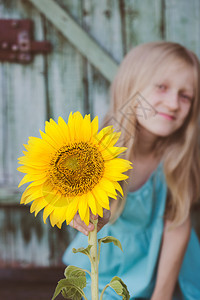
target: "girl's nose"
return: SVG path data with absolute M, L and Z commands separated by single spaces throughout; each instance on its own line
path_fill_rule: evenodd
M 170 94 L 169 92 L 166 98 L 166 106 L 169 108 L 167 109 L 174 110 L 178 110 L 179 106 L 179 98 L 178 93 L 174 92 L 171 92 Z

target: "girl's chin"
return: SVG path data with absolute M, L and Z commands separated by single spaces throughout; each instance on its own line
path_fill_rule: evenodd
M 171 135 L 180 127 L 178 126 L 170 126 L 164 122 L 164 124 L 160 122 L 161 123 L 156 122 L 156 124 L 152 122 L 139 122 L 138 121 L 140 130 L 142 130 L 141 133 L 143 132 L 144 133 L 146 132 L 147 135 L 153 135 L 157 137 L 166 137 Z
M 144 128 L 144 127 L 142 128 L 146 129 L 146 131 L 153 135 L 154 135 L 158 137 L 167 137 L 174 133 L 175 131 L 175 129 L 169 129 L 163 128 L 163 129 L 161 128 L 157 129 L 148 127 Z

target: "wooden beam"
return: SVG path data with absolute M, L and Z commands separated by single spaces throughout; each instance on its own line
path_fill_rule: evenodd
M 71 18 L 67 12 L 62 9 L 57 3 L 52 0 L 27 0 L 30 2 L 66 37 L 78 51 L 90 61 L 93 66 L 97 68 L 108 81 L 112 81 L 117 71 L 118 65 L 90 36 Z
M 7 186 L 2 186 L 4 187 L 0 187 L 0 205 L 4 205 L 9 206 L 15 204 L 20 204 L 20 201 L 22 194 L 20 190 L 16 188 Z

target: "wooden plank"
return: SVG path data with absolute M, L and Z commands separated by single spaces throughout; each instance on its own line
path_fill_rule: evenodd
M 5 120 L 6 108 L 6 104 L 4 94 L 5 91 L 3 87 L 4 85 L 4 78 L 3 73 L 3 69 L 0 65 L 0 185 L 3 185 L 5 179 L 4 172 L 4 147 L 6 140 L 6 124 Z
M 8 205 L 18 204 L 19 206 L 21 197 L 21 193 L 18 188 L 11 186 L 13 187 L 7 187 L 9 186 L 2 185 L 2 187 L 0 187 L 0 204 L 3 205 L 7 206 Z
M 18 166 L 17 159 L 18 157 L 23 155 L 22 150 L 25 150 L 22 144 L 27 143 L 29 136 L 39 136 L 39 129 L 43 129 L 46 116 L 46 107 L 45 82 L 44 61 L 42 55 L 36 55 L 34 61 L 29 65 L 25 65 L 14 63 L 0 63 L 0 73 L 3 72 L 4 81 L 3 90 L 4 100 L 6 104 L 5 124 L 3 124 L 3 130 L 5 130 L 6 136 L 6 143 L 4 146 L 4 158 L 5 162 L 4 166 L 5 184 L 9 186 L 17 186 L 19 182 L 24 175 L 16 170 Z M 2 18 L 25 18 L 29 17 L 35 22 L 35 39 L 43 39 L 44 36 L 42 30 L 42 19 L 37 10 L 31 5 L 22 1 L 5 1 L 3 7 L 0 12 Z
M 0 249 L 0 263 L 1 267 L 12 266 L 12 267 L 23 266 L 36 265 L 34 266 L 40 265 L 44 266 L 49 265 L 49 261 L 50 251 L 48 243 L 48 227 L 42 224 L 42 220 L 39 220 L 40 216 L 36 220 L 33 215 L 27 213 L 29 209 L 24 207 L 16 208 L 12 207 L 10 208 L 0 208 L 0 229 L 1 227 L 0 236 L 1 240 Z
M 162 8 L 163 10 L 162 4 L 163 0 L 155 0 L 151 1 L 151 3 L 147 0 L 139 1 L 141 0 L 125 0 L 124 3 L 123 13 L 125 21 L 124 20 L 125 30 L 125 37 L 126 51 L 127 53 L 130 49 L 139 44 L 149 42 L 156 40 L 162 40 Z
M 119 62 L 122 60 L 124 54 L 123 50 L 122 27 L 119 2 L 114 0 L 110 1 L 87 0 L 84 1 L 82 23 L 84 28 L 89 32 L 90 36 L 94 37 L 103 48 L 113 57 Z M 88 84 L 88 93 L 90 108 L 92 112 L 93 116 L 98 115 L 99 119 L 99 123 L 101 123 L 108 109 L 109 103 L 109 88 L 110 84 L 104 79 L 98 71 L 94 69 L 90 62 L 86 63 L 85 67 L 86 69 L 85 76 L 87 76 L 86 80 Z
M 178 42 L 189 48 L 191 50 L 195 52 L 200 59 L 200 0 L 193 0 L 189 1 L 185 0 L 179 1 L 170 1 L 166 1 L 165 6 L 166 4 L 166 10 L 165 14 L 166 20 L 166 39 L 171 41 Z
M 44 1 L 36 0 L 28 0 L 38 8 L 52 24 L 58 28 L 62 33 L 72 44 L 75 47 L 99 70 L 108 81 L 112 80 L 115 74 L 117 69 L 117 65 L 115 61 L 102 49 L 98 45 L 93 39 L 88 36 L 88 35 L 61 7 L 51 0 L 42 0 Z
M 83 115 L 85 112 L 85 97 L 83 77 L 83 57 L 59 31 L 50 23 L 47 20 L 45 23 L 46 38 L 50 40 L 53 45 L 53 49 L 52 53 L 48 56 L 46 61 L 47 67 L 47 73 L 48 91 L 48 97 L 50 105 L 51 115 L 57 121 L 58 116 L 62 116 L 66 121 L 70 112 L 79 110 Z M 74 12 L 74 14 L 79 14 L 81 10 L 81 5 L 80 1 L 61 1 L 67 4 L 67 9 Z
M 49 219 L 45 225 L 43 222 L 43 215 L 41 211 L 35 219 L 34 214 L 30 214 L 28 206 L 21 206 L 19 207 L 1 207 L 0 210 L 0 263 L 0 268 L 5 267 L 10 267 L 51 266 L 62 266 L 62 256 L 69 242 L 74 238 L 76 231 L 72 228 L 63 223 L 62 229 L 54 228 L 50 226 Z

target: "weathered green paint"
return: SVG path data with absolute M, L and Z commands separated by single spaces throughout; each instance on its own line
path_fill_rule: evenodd
M 162 39 L 162 33 L 161 29 L 162 21 L 162 0 L 155 0 L 150 2 L 147 0 L 139 1 L 141 0 L 128 0 L 124 2 L 125 27 L 126 43 L 126 50 L 128 51 L 135 46 L 141 43 L 149 42 Z
M 0 63 L 0 72 L 2 75 L 3 83 L 2 90 L 3 98 L 2 100 L 4 107 L 3 111 L 0 110 L 5 123 L 1 129 L 4 133 L 2 142 L 4 149 L 3 157 L 4 161 L 3 165 L 4 181 L 5 185 L 12 188 L 16 187 L 23 176 L 16 170 L 18 166 L 17 158 L 22 155 L 23 146 L 28 140 L 28 136 L 39 136 L 39 129 L 44 129 L 44 121 L 46 118 L 46 106 L 44 63 L 43 55 L 38 55 L 35 58 L 33 63 L 28 66 L 12 63 Z M 30 5 L 28 7 L 21 1 L 5 1 L 5 3 L 1 4 L 0 17 L 9 18 L 23 18 L 27 17 L 27 12 L 36 25 L 35 37 L 39 39 L 43 38 L 42 29 L 42 20 L 40 15 L 37 10 Z
M 112 80 L 115 74 L 117 69 L 117 65 L 114 60 L 107 55 L 98 45 L 93 39 L 91 39 L 89 35 L 79 26 L 77 24 L 70 16 L 67 12 L 66 12 L 58 5 L 52 0 L 42 0 L 44 1 L 36 0 L 28 0 L 38 8 L 40 12 L 44 14 L 47 19 L 62 32 L 62 33 L 72 44 L 75 47 L 89 60 L 90 60 L 93 65 L 110 81 Z
M 61 265 L 61 256 L 69 242 L 75 235 L 75 231 L 65 225 L 63 225 L 62 229 L 52 228 L 49 223 L 45 224 L 43 222 L 41 213 L 40 212 L 36 219 L 33 214 L 30 214 L 27 207 L 22 208 L 20 207 L 0 207 L 0 241 L 1 239 L 0 248 L 0 267 L 11 266 L 34 266 L 38 265 L 43 266 L 50 266 Z
M 112 0 L 110 1 L 99 1 L 98 5 L 92 0 L 84 1 L 83 9 L 82 26 L 89 32 L 92 37 L 98 37 L 98 43 L 119 62 L 121 61 L 124 55 L 122 34 L 118 34 L 122 31 L 121 15 L 119 1 Z M 85 61 L 85 75 L 88 87 L 88 98 L 91 109 L 93 116 L 99 115 L 99 123 L 101 123 L 108 109 L 109 103 L 109 84 L 107 80 L 91 65 L 89 61 Z
M 166 1 L 166 8 L 165 12 L 166 24 L 166 39 L 169 40 L 181 43 L 187 47 L 192 50 L 200 57 L 200 0 L 195 0 L 187 1 Z
M 17 187 L 7 186 L 2 186 L 0 189 L 0 204 L 3 205 L 11 205 L 15 203 L 17 203 L 19 204 L 21 196 L 21 193 Z

